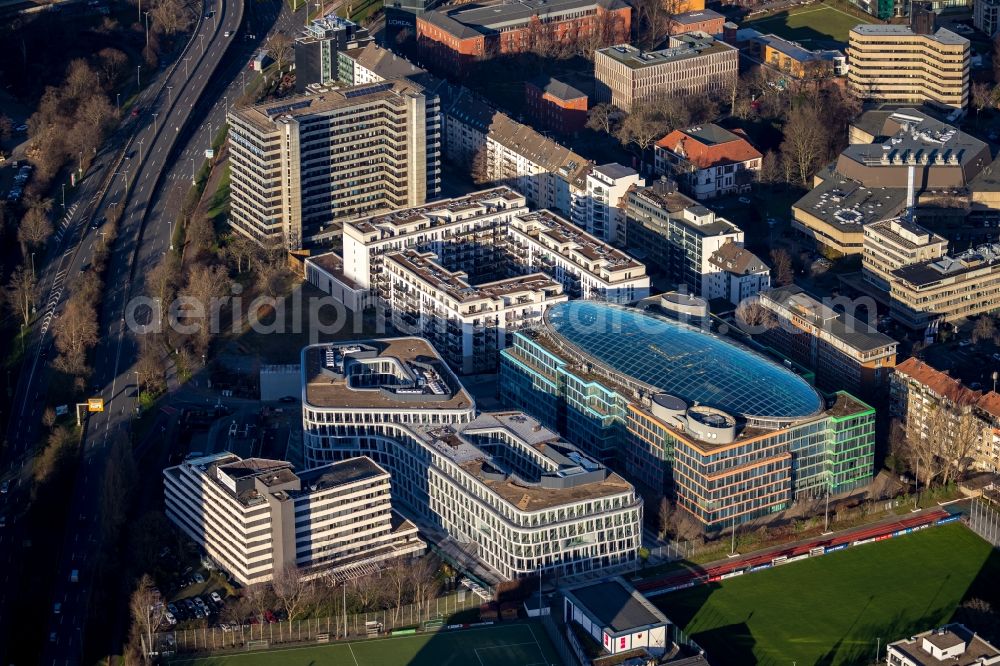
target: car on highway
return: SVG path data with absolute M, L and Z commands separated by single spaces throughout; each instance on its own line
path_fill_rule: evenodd
M 6 526 L 6 516 L 1 514 L 0 515 L 0 528 L 2 528 Z
M 231 31 L 225 31 L 224 33 L 224 37 L 229 38 L 231 35 Z
M 53 643 L 57 642 L 57 632 L 53 631 L 54 632 L 50 632 L 49 639 L 49 641 Z
M 102 218 L 95 218 L 93 222 L 92 223 L 91 228 L 95 230 L 99 229 L 103 224 L 105 220 Z
M 78 583 L 79 581 L 79 572 L 77 569 L 73 569 L 70 574 L 70 579 L 69 577 L 70 582 L 74 583 Z
M 134 118 L 139 116 L 141 110 L 138 106 L 133 108 L 131 112 L 131 116 Z
M 10 487 L 10 479 L 3 481 L 0 485 L 0 494 L 8 494 Z
M 297 399 L 293 396 L 285 396 L 281 398 L 280 398 L 278 402 L 283 403 L 293 403 L 297 402 Z
M 59 602 L 55 602 L 53 606 L 53 613 L 57 615 L 61 613 L 61 603 Z

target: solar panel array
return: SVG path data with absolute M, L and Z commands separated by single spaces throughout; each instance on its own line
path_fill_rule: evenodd
M 569 301 L 548 309 L 547 319 L 552 330 L 605 366 L 692 403 L 708 405 L 735 415 L 786 418 L 806 417 L 821 411 L 822 402 L 818 394 L 808 383 L 791 371 L 747 349 L 691 327 L 645 314 L 641 311 L 589 301 Z

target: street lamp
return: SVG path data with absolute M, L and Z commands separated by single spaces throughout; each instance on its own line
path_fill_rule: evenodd
M 168 92 L 168 106 L 172 104 L 172 96 L 171 92 L 172 90 L 172 86 L 167 86 L 166 88 Z
M 113 173 L 113 177 L 118 175 L 122 175 L 124 179 L 124 189 L 126 197 L 128 193 L 128 170 L 123 170 L 118 172 Z
M 146 43 L 146 47 L 149 48 L 149 34 L 148 23 L 149 11 L 144 12 L 145 20 Z
M 116 109 L 120 114 L 120 93 L 116 93 Z
M 157 119 L 158 113 L 153 113 L 151 114 L 154 120 L 154 135 L 157 131 Z
M 31 254 L 31 265 L 33 277 L 33 280 L 35 277 L 35 264 L 34 260 L 35 254 L 33 251 Z
M 142 148 L 144 139 L 140 139 L 138 140 L 139 152 L 139 160 L 141 163 L 142 159 Z
M 201 43 L 202 55 L 204 56 L 205 51 L 204 40 L 204 34 L 199 34 L 200 42 Z
M 62 182 L 62 207 L 65 214 L 66 207 L 65 196 L 65 190 L 66 184 Z
M 195 170 L 195 160 L 194 158 L 190 158 L 190 160 L 192 168 L 192 185 L 196 185 Z
M 140 77 L 141 65 L 137 65 L 137 88 L 141 88 L 141 82 Z
M 190 57 L 185 57 L 184 60 L 185 66 L 186 78 L 189 78 L 189 63 Z

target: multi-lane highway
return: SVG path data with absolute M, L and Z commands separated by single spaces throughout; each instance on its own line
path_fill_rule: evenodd
M 257 45 L 238 32 L 246 13 L 250 33 L 263 36 L 277 20 L 279 29 L 295 30 L 296 18 L 277 0 L 249 3 L 245 12 L 242 0 L 206 0 L 205 9 L 187 46 L 176 63 L 148 85 L 137 102 L 138 116 L 129 118 L 97 158 L 52 241 L 47 269 L 41 269 L 39 314 L 12 405 L 12 416 L 2 463 L 5 469 L 18 469 L 30 463 L 29 451 L 41 435 L 40 420 L 50 377 L 45 363 L 53 356 L 51 326 L 81 270 L 89 266 L 99 231 L 90 222 L 103 219 L 111 206 L 124 206 L 106 277 L 100 317 L 100 341 L 92 356 L 94 393 L 105 399 L 105 412 L 92 415 L 86 426 L 81 460 L 73 491 L 60 565 L 53 577 L 52 609 L 58 602 L 60 611 L 51 613 L 43 664 L 80 663 L 94 564 L 102 546 L 98 540 L 99 500 L 104 461 L 116 431 L 126 429 L 137 404 L 133 368 L 137 341 L 125 328 L 123 317 L 128 299 L 143 293 L 142 277 L 169 250 L 171 228 L 189 187 L 192 164 L 200 165 L 211 135 L 225 120 L 226 107 L 239 97 L 242 78 L 239 74 Z M 18 592 L 18 546 L 25 533 L 15 519 L 25 511 L 28 500 L 27 485 L 13 482 L 8 492 L 0 496 L 0 513 L 13 518 L 0 535 L 0 562 L 4 562 L 0 595 L 0 659 L 4 659 L 12 600 Z

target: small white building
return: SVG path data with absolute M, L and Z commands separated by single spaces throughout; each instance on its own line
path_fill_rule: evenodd
M 568 627 L 571 622 L 576 622 L 610 654 L 616 654 L 644 647 L 653 656 L 662 656 L 672 644 L 668 631 L 669 621 L 664 614 L 622 578 L 616 577 L 595 583 L 587 583 L 564 590 L 564 618 Z
M 706 287 L 701 296 L 706 299 L 723 298 L 736 305 L 770 288 L 770 267 L 753 253 L 736 243 L 728 240 L 709 256 L 709 266 L 716 270 L 708 275 L 704 283 Z
M 894 642 L 887 645 L 886 663 L 892 666 L 938 666 L 944 664 L 950 664 L 956 666 L 995 666 L 1000 664 L 1000 650 L 981 638 L 977 634 L 961 624 L 956 623 L 922 633 L 907 639 Z

